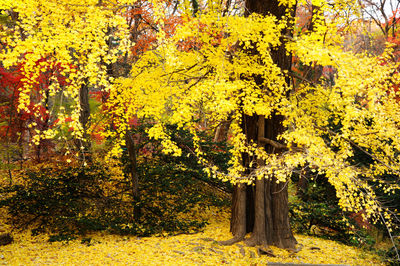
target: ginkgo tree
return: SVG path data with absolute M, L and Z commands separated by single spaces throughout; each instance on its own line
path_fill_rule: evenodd
M 202 152 L 200 142 L 192 153 L 204 166 L 209 175 L 233 182 L 236 186 L 233 200 L 231 228 L 235 238 L 224 243 L 232 243 L 242 240 L 247 232 L 252 232 L 252 236 L 247 240 L 248 244 L 271 244 L 292 249 L 296 242 L 290 230 L 287 206 L 287 181 L 292 172 L 306 167 L 325 175 L 335 188 L 343 209 L 355 212 L 365 209 L 365 219 L 383 219 L 388 226 L 393 225 L 396 213 L 390 213 L 378 200 L 371 184 L 380 181 L 376 177 L 384 173 L 397 175 L 399 170 L 398 152 L 399 114 L 393 85 L 399 82 L 395 62 L 390 62 L 390 47 L 380 58 L 359 54 L 345 53 L 341 47 L 342 36 L 337 33 L 337 24 L 327 19 L 316 19 L 313 31 L 295 36 L 291 33 L 294 23 L 293 18 L 295 3 L 290 1 L 247 1 L 245 16 L 221 16 L 221 9 L 218 4 L 209 2 L 210 9 L 205 9 L 196 17 L 186 16 L 183 23 L 174 36 L 168 37 L 160 31 L 158 48 L 145 54 L 134 64 L 129 78 L 119 80 L 111 94 L 109 104 L 121 107 L 119 130 L 110 134 L 119 135 L 122 146 L 127 121 L 131 115 L 153 118 L 154 126 L 147 132 L 151 137 L 162 140 L 166 152 L 178 156 L 181 152 L 164 129 L 167 124 L 176 124 L 191 131 L 196 136 L 196 123 L 202 119 L 215 126 L 233 117 L 231 132 L 232 156 L 230 173 L 222 173 Z M 290 53 L 294 54 L 305 64 L 316 64 L 336 68 L 337 74 L 334 85 L 324 81 L 323 75 L 318 82 L 303 82 L 299 87 L 293 88 Z M 352 158 L 356 149 L 369 157 L 371 162 L 364 165 L 357 165 Z M 330 5 L 323 1 L 315 2 L 321 11 L 316 16 L 329 12 Z M 383 187 L 387 193 L 393 193 L 397 186 L 383 181 L 378 185 Z M 120 149 L 117 144 L 112 152 L 118 154 Z
M 115 80 L 107 76 L 103 62 L 111 62 L 127 49 L 127 33 L 122 9 L 130 1 L 93 1 L 84 5 L 78 2 L 45 0 L 33 1 L 1 1 L 2 14 L 9 15 L 11 11 L 20 13 L 17 26 L 3 28 L 1 58 L 5 67 L 10 67 L 22 60 L 26 62 L 25 74 L 41 71 L 34 63 L 44 56 L 64 64 L 68 84 L 62 91 L 78 102 L 80 86 L 85 80 L 107 90 L 110 96 L 105 104 L 114 119 L 114 128 L 102 134 L 106 137 L 115 139 L 109 157 L 121 155 L 132 117 L 151 120 L 153 125 L 147 132 L 150 137 L 160 140 L 165 152 L 173 156 L 181 155 L 182 150 L 169 136 L 165 126 L 172 124 L 192 132 L 195 148 L 191 152 L 209 175 L 235 184 L 232 211 L 231 228 L 234 238 L 223 243 L 228 244 L 243 240 L 249 231 L 253 234 L 246 240 L 249 245 L 270 244 L 285 248 L 295 248 L 296 242 L 291 231 L 288 216 L 288 180 L 292 173 L 307 168 L 324 175 L 335 188 L 342 209 L 354 212 L 364 210 L 365 219 L 385 221 L 390 235 L 398 211 L 388 209 L 378 201 L 373 185 L 377 184 L 387 193 L 394 193 L 399 186 L 377 178 L 384 173 L 398 176 L 400 169 L 400 116 L 395 85 L 400 82 L 396 63 L 391 61 L 391 47 L 380 57 L 342 51 L 343 36 L 336 32 L 342 21 L 328 19 L 333 8 L 343 8 L 345 1 L 337 1 L 338 5 L 322 0 L 312 2 L 317 9 L 312 30 L 294 35 L 296 0 L 246 0 L 242 15 L 229 15 L 225 8 L 237 8 L 218 1 L 199 2 L 195 13 L 189 1 L 178 5 L 181 22 L 171 35 L 162 27 L 157 28 L 157 41 L 154 48 L 145 52 L 133 63 L 129 76 Z M 213 128 L 231 119 L 229 142 L 232 146 L 229 173 L 222 172 L 201 149 L 201 141 L 197 133 L 200 120 Z M 291 71 L 292 53 L 305 65 L 315 64 L 334 68 L 337 72 L 334 83 L 325 81 L 323 76 L 313 81 L 292 82 L 297 76 Z M 152 1 L 154 21 L 163 26 L 169 7 L 158 1 Z M 356 150 L 365 154 L 369 159 L 368 163 L 357 164 L 353 157 Z M 19 108 L 24 109 L 29 98 L 29 83 L 24 89 Z M 105 41 L 116 37 L 120 44 L 112 48 Z M 79 111 L 72 116 L 79 130 Z M 357 1 L 348 0 L 353 5 L 357 5 Z

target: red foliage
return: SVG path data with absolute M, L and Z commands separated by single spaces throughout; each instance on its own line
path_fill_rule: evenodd
M 21 143 L 36 134 L 36 130 L 42 131 L 48 129 L 56 123 L 51 121 L 49 111 L 49 87 L 54 79 L 62 86 L 66 85 L 66 77 L 60 74 L 64 68 L 60 64 L 48 61 L 44 58 L 36 61 L 36 66 L 41 65 L 42 70 L 39 76 L 32 81 L 32 76 L 25 77 L 24 72 L 24 63 L 20 64 L 13 68 L 9 69 L 5 69 L 0 64 L 0 140 L 11 143 Z M 30 81 L 34 88 L 29 92 L 30 102 L 26 110 L 18 110 L 19 100 L 20 102 L 21 91 L 25 86 L 26 78 Z M 49 64 L 40 64 L 46 62 Z M 38 104 L 42 101 L 44 104 Z
M 157 32 L 161 25 L 154 20 L 154 15 L 153 4 L 149 2 L 145 1 L 138 1 L 126 14 L 127 21 L 130 26 L 131 35 L 135 45 L 131 49 L 132 55 L 135 57 L 143 53 L 152 48 L 156 43 L 157 38 L 156 37 Z M 180 15 L 169 14 L 163 21 L 163 30 L 166 32 L 167 36 L 172 36 L 175 32 L 177 25 L 182 24 L 182 19 Z M 166 6 L 170 8 L 172 2 L 165 2 Z
M 388 23 L 382 26 L 389 29 L 387 41 L 395 45 L 394 50 L 395 48 L 395 54 L 396 60 L 400 60 L 400 9 L 396 9 L 393 13 L 391 17 L 389 18 Z
M 363 218 L 365 215 L 365 211 L 361 211 L 356 213 L 351 213 L 349 216 L 349 218 L 353 220 L 358 227 L 363 228 L 369 230 L 372 228 L 372 227 L 371 223 L 367 220 Z

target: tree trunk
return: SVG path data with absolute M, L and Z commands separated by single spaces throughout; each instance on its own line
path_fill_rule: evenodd
M 226 141 L 228 134 L 229 129 L 232 121 L 233 120 L 229 118 L 228 120 L 221 122 L 221 124 L 217 126 L 216 130 L 215 131 L 213 142 L 219 142 Z
M 242 241 L 247 233 L 246 222 L 247 224 L 247 217 L 246 212 L 248 208 L 246 208 L 246 204 L 248 201 L 246 198 L 246 192 L 247 186 L 244 184 L 238 184 L 234 186 L 234 191 L 232 201 L 232 208 L 231 225 L 230 230 L 234 236 L 231 240 L 219 242 L 225 245 L 230 245 L 236 242 Z
M 81 160 L 91 160 L 90 152 L 91 144 L 88 138 L 87 130 L 89 125 L 90 110 L 89 99 L 89 94 L 88 79 L 85 79 L 84 83 L 80 87 L 79 91 L 80 109 L 81 107 L 79 121 L 81 123 L 83 131 L 83 138 L 74 140 L 76 148 L 79 152 Z
M 277 183 L 276 177 L 275 178 L 256 180 L 255 187 L 248 187 L 245 192 L 241 185 L 236 187 L 233 194 L 233 203 L 231 222 L 231 230 L 234 236 L 232 240 L 243 239 L 242 234 L 245 227 L 249 228 L 248 224 L 252 224 L 251 229 L 246 231 L 252 233 L 250 238 L 245 241 L 249 245 L 274 245 L 281 248 L 294 248 L 297 243 L 292 233 L 289 222 L 288 197 L 287 183 Z M 262 116 L 254 115 L 252 116 L 244 115 L 242 124 L 242 128 L 246 135 L 248 140 L 262 145 L 258 138 L 262 137 L 277 141 L 277 136 L 284 131 L 282 124 L 283 117 L 272 113 L 272 116 L 266 119 Z M 279 0 L 246 0 L 246 16 L 253 12 L 265 15 L 270 14 L 275 15 L 278 20 L 282 18 L 287 10 L 285 6 L 279 4 Z M 283 39 L 282 41 L 283 45 L 271 50 L 271 55 L 275 64 L 283 70 L 290 70 L 291 66 L 291 56 L 287 55 Z M 245 155 L 243 158 L 243 164 L 247 169 L 251 160 L 256 159 L 259 167 L 263 165 L 263 161 Z M 281 151 L 270 145 L 265 146 L 266 152 L 273 153 L 280 153 Z M 284 37 L 292 34 L 289 29 L 285 29 L 282 33 Z M 258 84 L 263 84 L 259 77 L 254 77 Z M 236 206 L 246 206 L 246 212 L 239 208 Z M 240 202 L 245 200 L 246 204 Z M 289 85 L 290 80 L 286 79 Z M 245 217 L 240 217 L 245 214 Z
M 130 132 L 128 131 L 126 134 L 126 144 L 128 153 L 130 160 L 131 165 L 130 166 L 131 181 L 132 193 L 132 197 L 134 205 L 134 211 L 133 209 L 134 218 L 136 221 L 140 219 L 141 215 L 141 209 L 139 205 L 140 201 L 139 180 L 139 174 L 137 168 L 137 153 L 138 149 L 134 142 L 134 141 Z

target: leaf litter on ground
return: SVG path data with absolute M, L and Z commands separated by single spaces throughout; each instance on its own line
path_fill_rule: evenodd
M 232 237 L 229 231 L 229 213 L 212 208 L 210 208 L 205 215 L 209 217 L 209 223 L 202 232 L 196 232 L 171 236 L 163 235 L 148 237 L 123 236 L 108 234 L 104 232 L 91 234 L 81 239 L 72 240 L 68 242 L 48 242 L 48 235 L 31 236 L 29 231 L 14 233 L 14 243 L 0 247 L 0 265 L 221 265 L 225 264 L 238 265 L 265 265 L 269 262 L 292 263 L 359 265 L 384 265 L 377 256 L 352 246 L 347 246 L 333 241 L 302 235 L 296 235 L 300 249 L 293 251 L 284 250 L 273 247 L 247 247 L 243 242 L 228 246 L 219 245 L 217 241 L 226 240 Z

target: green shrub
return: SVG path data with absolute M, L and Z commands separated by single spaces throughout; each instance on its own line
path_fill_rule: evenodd
M 290 203 L 290 216 L 293 229 L 298 232 L 325 237 L 329 239 L 333 239 L 348 243 L 353 236 L 350 232 L 346 223 L 348 220 L 344 219 L 344 214 L 338 205 L 338 200 L 336 197 L 334 188 L 323 178 L 318 178 L 318 180 L 310 181 L 307 186 L 307 191 L 303 194 L 301 199 L 294 197 Z
M 165 233 L 172 234 L 182 233 L 200 229 L 208 222 L 200 217 L 196 217 L 195 209 L 199 207 L 204 209 L 211 205 L 222 206 L 229 204 L 227 197 L 223 197 L 216 191 L 230 191 L 230 186 L 217 180 L 210 180 L 204 173 L 201 166 L 197 164 L 196 159 L 186 152 L 180 157 L 173 157 L 165 155 L 161 151 L 159 143 L 149 141 L 147 147 L 152 153 L 139 151 L 137 170 L 139 174 L 139 182 L 140 200 L 134 199 L 131 194 L 132 188 L 129 172 L 131 166 L 126 152 L 122 159 L 126 170 L 125 176 L 116 178 L 110 175 L 111 170 L 99 162 L 94 162 L 83 168 L 66 165 L 47 165 L 38 170 L 28 169 L 24 172 L 22 185 L 5 186 L 0 189 L 0 208 L 7 208 L 10 215 L 10 221 L 18 228 L 30 228 L 33 234 L 49 232 L 51 241 L 67 241 L 90 231 L 107 230 L 112 233 L 131 234 L 142 236 Z M 224 150 L 215 151 L 215 161 L 226 163 L 228 156 L 221 155 Z M 215 144 L 204 142 L 204 149 L 215 149 Z M 133 209 L 138 207 L 142 212 L 140 217 L 135 217 Z M 185 138 L 189 137 L 182 132 L 178 132 Z M 145 157 L 150 155 L 151 159 Z

